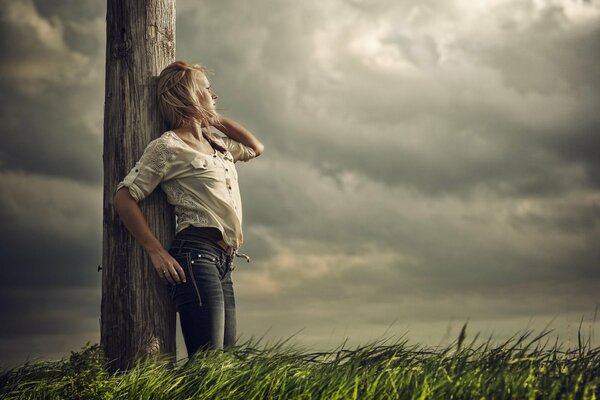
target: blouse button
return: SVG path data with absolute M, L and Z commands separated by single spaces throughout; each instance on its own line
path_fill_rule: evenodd
M 138 169 L 135 169 L 135 172 L 138 172 Z
M 225 171 L 228 171 L 228 168 L 226 168 Z

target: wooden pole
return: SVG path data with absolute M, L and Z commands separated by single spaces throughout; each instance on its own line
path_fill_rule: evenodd
M 141 155 L 147 144 L 167 129 L 159 114 L 157 102 L 156 79 L 161 70 L 175 60 L 175 0 L 108 0 L 106 24 L 106 71 L 103 162 L 104 167 L 103 233 L 101 328 L 101 346 L 110 361 L 110 371 L 131 369 L 137 360 L 149 358 L 173 360 L 175 356 L 176 316 L 174 306 L 170 300 L 167 289 L 156 274 L 146 253 L 124 226 L 113 208 L 112 201 L 117 184 L 129 171 Z M 175 218 L 171 206 L 167 204 L 165 194 L 158 188 L 139 204 L 151 229 L 165 248 L 173 237 L 175 230 Z

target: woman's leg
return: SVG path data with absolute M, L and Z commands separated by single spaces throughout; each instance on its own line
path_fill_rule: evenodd
M 235 298 L 233 286 L 231 266 L 231 256 L 225 256 L 224 271 L 227 271 L 221 282 L 224 296 L 225 325 L 224 334 L 224 349 L 235 345 L 236 339 L 236 332 L 237 328 L 236 321 L 236 317 Z
M 182 332 L 190 360 L 198 350 L 215 349 L 223 349 L 226 323 L 225 298 L 221 281 L 223 277 L 223 262 L 224 256 L 210 246 L 202 245 L 202 243 L 185 241 L 182 245 L 176 247 L 172 246 L 169 251 L 180 264 L 185 272 L 187 282 L 172 286 L 171 294 L 179 313 Z
M 181 327 L 189 359 L 198 351 L 213 349 L 223 349 L 224 327 L 224 310 L 221 308 L 216 308 L 210 309 L 205 306 L 198 306 L 198 304 L 189 303 L 191 304 L 182 305 L 179 309 L 179 315 Z

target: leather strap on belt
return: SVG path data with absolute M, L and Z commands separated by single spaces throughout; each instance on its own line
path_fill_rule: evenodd
M 246 258 L 247 262 L 250 263 L 250 257 L 243 253 L 238 253 L 237 249 L 232 246 L 227 245 L 223 239 L 215 240 L 214 236 L 212 235 L 205 229 L 194 227 L 188 227 L 178 235 L 176 237 L 183 240 L 188 239 L 199 238 L 205 238 L 211 240 L 224 250 L 229 256 L 233 258 L 233 256 Z

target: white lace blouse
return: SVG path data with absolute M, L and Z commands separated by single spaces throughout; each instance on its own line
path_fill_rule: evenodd
M 201 152 L 188 145 L 175 132 L 168 130 L 148 144 L 138 162 L 118 185 L 115 192 L 123 187 L 127 187 L 132 197 L 139 202 L 147 196 L 159 185 L 166 195 L 169 203 L 174 206 L 176 218 L 176 233 L 189 226 L 215 227 L 220 230 L 226 243 L 237 250 L 243 242 L 242 221 L 242 207 L 237 172 L 234 163 L 238 161 L 247 161 L 257 156 L 253 149 L 228 137 L 222 137 L 208 131 L 211 136 L 228 150 L 225 154 L 215 149 L 212 155 Z

